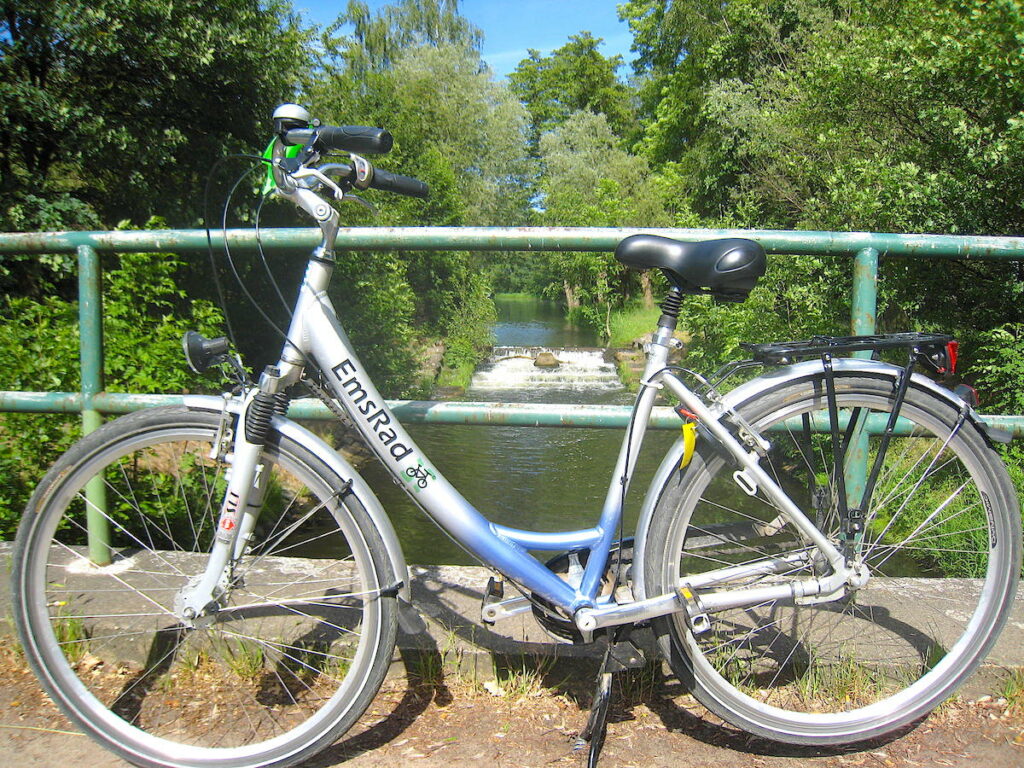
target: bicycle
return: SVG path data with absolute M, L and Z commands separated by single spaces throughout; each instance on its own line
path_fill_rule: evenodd
M 341 737 L 365 711 L 390 665 L 398 621 L 414 620 L 407 568 L 395 530 L 370 488 L 346 461 L 315 435 L 286 417 L 290 393 L 302 382 L 351 422 L 399 486 L 457 542 L 498 574 L 486 587 L 481 618 L 490 623 L 529 610 L 562 641 L 601 643 L 604 659 L 588 726 L 591 765 L 598 761 L 612 673 L 638 663 L 640 632 L 651 631 L 673 671 L 712 712 L 754 734 L 793 744 L 845 744 L 883 735 L 922 717 L 956 689 L 990 650 L 1012 604 L 1020 566 L 1020 508 L 993 442 L 1000 439 L 963 400 L 913 369 L 947 370 L 956 353 L 949 337 L 933 334 L 832 338 L 749 346 L 751 356 L 709 380 L 668 362 L 684 294 L 704 293 L 735 303 L 746 298 L 766 269 L 761 246 L 740 238 L 689 244 L 652 235 L 635 235 L 621 242 L 615 256 L 629 267 L 661 270 L 670 284 L 599 520 L 584 530 L 538 533 L 489 522 L 450 485 L 395 418 L 359 361 L 327 297 L 339 217 L 326 195 L 341 200 L 367 188 L 425 197 L 426 185 L 373 167 L 361 154 L 386 153 L 392 140 L 385 130 L 318 125 L 296 104 L 277 109 L 269 164 L 278 193 L 317 221 L 323 240 L 312 252 L 278 362 L 223 396 L 185 396 L 184 405 L 154 408 L 113 420 L 72 447 L 46 475 L 30 501 L 17 537 L 12 575 L 15 617 L 26 656 L 46 691 L 76 725 L 124 759 L 143 766 L 285 766 L 301 762 Z M 660 464 L 642 507 L 634 538 L 621 535 L 622 508 L 656 397 L 662 392 L 676 400 L 682 435 Z M 184 342 L 189 364 L 200 371 L 231 360 L 226 340 L 189 335 Z M 723 379 L 756 366 L 769 367 L 723 395 Z M 847 356 L 857 353 L 905 356 L 905 365 Z M 326 162 L 330 151 L 354 153 L 348 163 Z M 329 557 L 298 549 L 313 539 Z

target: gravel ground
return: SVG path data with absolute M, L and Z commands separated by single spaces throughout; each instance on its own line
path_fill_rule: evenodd
M 671 679 L 641 686 L 626 684 L 614 697 L 607 739 L 600 763 L 602 767 L 743 768 L 874 766 L 984 766 L 988 768 L 1024 767 L 1024 707 L 993 696 L 949 702 L 927 719 L 902 734 L 845 751 L 785 747 L 732 730 L 701 707 Z M 573 750 L 575 738 L 586 721 L 589 687 L 529 677 L 482 687 L 459 681 L 411 684 L 403 678 L 389 681 L 357 728 L 347 737 L 305 765 L 313 768 L 411 765 L 432 768 L 486 765 L 490 768 L 586 765 L 586 753 Z M 40 690 L 15 650 L 0 650 L 0 766 L 67 768 L 76 765 L 101 768 L 127 765 L 75 731 Z

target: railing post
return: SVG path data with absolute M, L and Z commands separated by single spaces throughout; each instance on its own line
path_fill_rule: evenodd
M 870 335 L 876 333 L 877 291 L 879 252 L 870 246 L 859 251 L 854 258 L 851 306 L 851 335 Z M 862 429 L 851 441 L 845 467 L 845 482 L 848 507 L 854 509 L 860 505 L 866 485 L 869 454 L 869 437 L 867 431 Z M 858 352 L 855 356 L 870 357 L 871 352 Z
M 102 415 L 94 408 L 93 397 L 103 391 L 103 345 L 101 269 L 99 255 L 92 247 L 83 245 L 77 248 L 79 275 L 80 362 L 81 370 L 82 418 L 83 433 L 88 434 L 102 425 Z M 110 534 L 108 521 L 106 517 L 107 503 L 104 477 L 100 474 L 90 480 L 86 487 L 86 506 L 89 554 L 92 562 L 97 565 L 108 565 L 111 561 Z
M 879 253 L 876 249 L 868 247 L 861 250 L 855 255 L 853 280 L 851 314 L 851 331 L 853 335 L 870 335 L 876 332 L 877 287 L 879 260 Z

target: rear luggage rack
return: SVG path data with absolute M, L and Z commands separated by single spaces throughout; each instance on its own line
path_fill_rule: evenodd
M 884 350 L 906 349 L 920 361 L 937 373 L 951 372 L 955 368 L 956 344 L 951 335 L 932 333 L 910 332 L 904 333 L 840 337 L 830 336 L 816 336 L 804 341 L 778 342 L 762 344 L 742 343 L 741 347 L 751 353 L 754 362 L 771 365 L 785 365 L 804 358 L 827 356 L 841 356 L 847 353 L 862 351 L 880 352 Z

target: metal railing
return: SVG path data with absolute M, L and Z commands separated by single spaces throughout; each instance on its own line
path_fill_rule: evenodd
M 998 260 L 1024 260 L 1024 238 L 748 230 L 562 228 L 350 228 L 339 231 L 337 250 L 597 251 L 612 251 L 624 237 L 639 232 L 652 232 L 688 241 L 741 236 L 759 241 L 768 253 L 826 255 L 852 258 L 851 334 L 874 334 L 880 256 L 903 258 Z M 100 252 L 147 252 L 206 253 L 210 243 L 205 230 L 20 233 L 0 234 L 0 254 L 77 253 L 79 268 L 81 386 L 79 392 L 36 392 L 0 391 L 0 412 L 81 412 L 85 433 L 99 426 L 103 413 L 124 413 L 155 405 L 181 402 L 181 396 L 105 392 L 103 384 L 103 349 Z M 593 427 L 622 427 L 629 421 L 629 406 L 472 403 L 468 402 L 388 401 L 398 417 L 407 423 Z M 314 247 L 321 238 L 317 229 L 278 229 L 261 231 L 258 245 L 268 252 Z M 211 233 L 215 251 L 226 245 L 237 251 L 255 250 L 258 238 L 250 229 Z M 295 401 L 288 414 L 298 418 L 328 419 L 331 412 L 315 401 Z M 1019 437 L 1024 436 L 1024 415 L 984 417 L 986 421 Z M 678 418 L 666 408 L 656 410 L 652 427 L 678 428 Z

